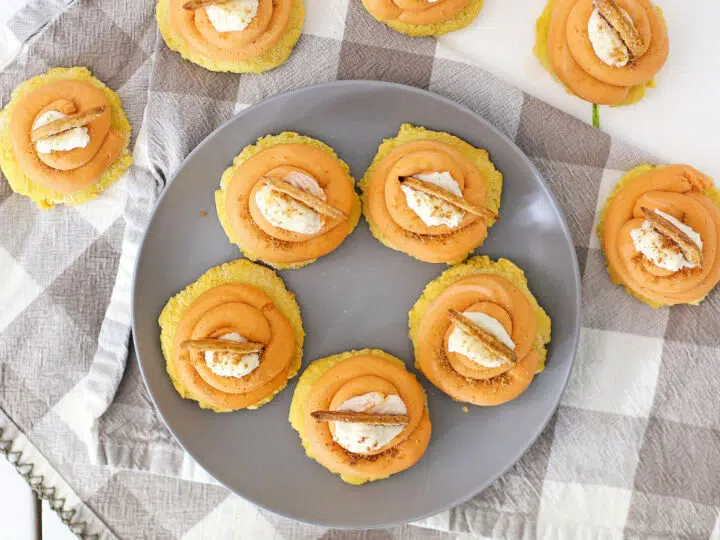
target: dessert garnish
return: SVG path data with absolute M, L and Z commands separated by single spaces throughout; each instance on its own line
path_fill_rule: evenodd
M 230 0 L 189 0 L 182 6 L 186 10 L 193 11 L 199 9 L 212 5 L 223 4 Z
M 312 417 L 319 421 L 331 422 L 336 422 L 359 423 L 373 425 L 407 425 L 410 421 L 410 416 L 401 414 L 382 414 L 348 411 L 339 411 L 315 411 L 311 413 Z
M 262 343 L 252 342 L 237 342 L 219 339 L 198 339 L 196 340 L 188 340 L 181 343 L 181 347 L 183 350 L 203 352 L 208 351 L 222 353 L 249 354 L 263 351 L 264 346 Z
M 404 185 L 440 199 L 462 210 L 482 217 L 488 220 L 498 221 L 499 216 L 490 210 L 482 206 L 475 204 L 444 189 L 434 184 L 420 180 L 411 176 L 403 176 L 399 177 L 402 185 Z
M 32 130 L 31 133 L 31 141 L 34 143 L 38 141 L 77 127 L 81 127 L 85 126 L 102 115 L 106 109 L 105 104 L 97 107 L 91 108 L 81 112 L 69 115 Z
M 263 183 L 274 190 L 284 194 L 308 207 L 314 211 L 329 218 L 340 220 L 347 220 L 348 216 L 310 193 L 296 187 L 280 179 L 269 177 L 262 177 Z
M 698 266 L 702 266 L 702 253 L 698 245 L 683 231 L 673 223 L 661 215 L 645 207 L 641 207 L 644 217 L 650 224 L 655 231 L 661 235 L 673 241 L 678 247 L 687 261 L 692 264 Z
M 514 364 L 518 361 L 515 352 L 497 338 L 491 333 L 487 331 L 459 312 L 453 309 L 448 309 L 448 315 L 451 323 L 478 341 L 491 352 L 502 358 L 508 362 Z
M 649 44 L 644 43 L 643 39 L 634 25 L 616 3 L 615 0 L 595 0 L 595 6 L 600 14 L 618 35 L 627 48 L 631 55 L 631 59 L 641 57 L 647 51 Z

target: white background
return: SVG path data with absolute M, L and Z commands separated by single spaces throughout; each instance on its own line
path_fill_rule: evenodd
M 720 12 L 720 2 L 713 0 L 653 0 L 663 11 L 669 25 L 670 55 L 667 63 L 657 77 L 657 88 L 649 90 L 645 99 L 632 106 L 615 108 L 601 107 L 601 128 L 612 135 L 653 153 L 665 161 L 687 163 L 712 176 L 720 183 Z M 474 25 L 462 31 L 472 35 L 477 46 L 471 51 L 462 51 L 462 58 L 484 68 L 529 93 L 588 122 L 591 118 L 591 105 L 566 93 L 539 65 L 532 54 L 535 21 L 544 8 L 546 0 L 485 0 L 485 5 Z M 454 45 L 456 38 L 451 34 L 440 39 L 439 49 L 457 49 Z
M 666 162 L 685 162 L 720 180 L 720 45 L 720 3 L 713 0 L 656 0 L 668 20 L 671 45 L 670 59 L 657 78 L 658 88 L 650 90 L 644 101 L 629 107 L 601 108 L 601 128 L 608 132 L 658 156 Z M 476 45 L 473 50 L 460 50 L 453 34 L 439 38 L 439 54 L 479 65 L 527 92 L 589 122 L 591 117 L 591 105 L 565 93 L 538 64 L 532 54 L 535 21 L 545 5 L 545 0 L 486 0 L 484 9 L 473 25 L 461 32 L 471 35 Z M 74 538 L 46 506 L 38 507 L 30 490 L 12 468 L 0 457 L 0 536 L 5 540 L 66 540 Z M 0 66 L 6 62 L 13 45 L 1 29 L 6 21 L 26 0 L 0 0 Z M 347 5 L 348 0 L 306 0 L 309 8 L 316 7 L 314 19 L 322 16 L 317 14 L 323 2 L 332 1 Z

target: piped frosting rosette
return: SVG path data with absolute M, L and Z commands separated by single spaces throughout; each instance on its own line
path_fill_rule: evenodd
M 483 5 L 483 0 L 363 0 L 364 6 L 371 15 L 379 21 L 402 33 L 413 36 L 437 36 L 463 28 L 471 23 L 479 13 Z
M 669 40 L 666 26 L 660 10 L 648 0 L 551 0 L 538 22 L 535 52 L 545 67 L 551 71 L 569 91 L 581 98 L 596 104 L 618 105 L 634 103 L 644 96 L 646 87 L 653 86 L 653 79 L 665 63 L 669 52 Z
M 94 77 L 86 68 L 57 68 L 22 83 L 13 93 L 11 101 L 0 114 L 0 164 L 13 190 L 32 198 L 40 208 L 49 208 L 57 204 L 79 204 L 96 196 L 120 177 L 133 161 L 127 149 L 130 136 L 130 126 L 122 109 L 119 96 Z
M 207 69 L 214 71 L 243 72 L 262 72 L 275 68 L 286 61 L 301 34 L 304 16 L 303 0 L 231 0 L 224 2 L 214 2 L 210 0 L 159 0 L 156 13 L 159 29 L 169 48 L 180 53 L 182 57 Z
M 502 176 L 495 168 L 485 150 L 476 148 L 454 136 L 405 124 L 401 128 L 397 137 L 383 142 L 360 184 L 363 194 L 363 211 L 373 235 L 384 245 L 426 262 L 441 263 L 453 263 L 461 261 L 485 240 L 489 228 L 497 220 L 502 186 Z
M 720 193 L 710 178 L 687 165 L 676 165 L 657 167 L 646 165 L 631 170 L 621 179 L 604 206 L 598 231 L 606 258 L 609 273 L 613 282 L 624 285 L 627 291 L 653 307 L 686 303 L 697 304 L 720 282 Z
M 354 229 L 361 213 L 360 204 L 348 166 L 324 143 L 295 133 L 286 132 L 279 135 L 262 137 L 255 145 L 246 147 L 223 174 L 220 187 L 215 197 L 219 219 L 230 241 L 238 246 L 248 258 L 265 262 L 277 268 L 299 268 L 336 249 Z
M 298 432 L 307 455 L 332 472 L 340 475 L 345 482 L 356 484 L 382 479 L 411 467 L 422 457 L 429 443 L 431 428 L 424 390 L 402 361 L 380 350 L 366 349 L 342 353 L 315 361 L 305 371 L 300 378 L 292 401 L 289 418 L 292 426 Z
M 409 314 L 410 337 L 414 346 L 416 367 L 438 388 L 456 400 L 484 406 L 501 404 L 514 399 L 527 389 L 537 371 L 543 370 L 546 354 L 546 345 L 550 339 L 550 319 L 531 294 L 524 273 L 511 262 L 504 259 L 494 262 L 487 257 L 475 257 L 446 271 L 440 277 L 428 284 Z
M 178 392 L 182 397 L 198 401 L 201 407 L 223 412 L 247 408 L 254 409 L 271 400 L 297 372 L 301 363 L 304 335 L 299 309 L 293 294 L 286 289 L 281 279 L 271 270 L 245 260 L 238 260 L 212 269 L 169 301 L 160 316 L 162 350 L 167 362 L 167 370 Z

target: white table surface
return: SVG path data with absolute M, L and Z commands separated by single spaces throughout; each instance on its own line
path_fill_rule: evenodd
M 601 107 L 601 128 L 612 135 L 653 153 L 667 161 L 687 163 L 712 176 L 720 183 L 720 38 L 716 21 L 720 20 L 720 3 L 715 0 L 653 0 L 663 10 L 669 26 L 670 57 L 657 78 L 657 88 L 649 90 L 645 99 L 632 106 L 615 108 Z M 463 32 L 472 33 L 477 45 L 473 51 L 463 51 L 463 57 L 493 73 L 529 93 L 590 123 L 591 105 L 565 92 L 539 65 L 532 53 L 535 21 L 545 6 L 547 0 L 485 0 L 485 5 L 477 21 Z M 440 49 L 453 47 L 453 34 L 441 38 Z
M 601 128 L 609 133 L 659 156 L 666 161 L 687 163 L 720 180 L 720 40 L 717 23 L 720 18 L 720 3 L 713 0 L 655 0 L 663 9 L 669 24 L 671 51 L 667 64 L 658 77 L 658 86 L 640 103 L 627 107 L 601 109 Z M 486 0 L 483 10 L 473 25 L 462 32 L 471 33 L 476 44 L 475 50 L 458 52 L 454 44 L 456 39 L 452 34 L 439 39 L 438 48 L 447 56 L 475 63 L 529 93 L 588 122 L 592 116 L 590 105 L 564 92 L 538 64 L 532 54 L 535 20 L 542 10 L 546 0 Z M 45 503 L 39 510 L 31 491 L 10 465 L 0 458 L 0 528 L 3 540 L 66 540 L 74 538 Z M 0 27 L 23 4 L 27 0 L 0 0 Z

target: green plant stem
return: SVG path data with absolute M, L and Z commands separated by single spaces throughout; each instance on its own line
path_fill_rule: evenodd
M 592 126 L 599 129 L 600 127 L 600 120 L 599 105 L 597 104 L 593 104 L 592 109 Z

